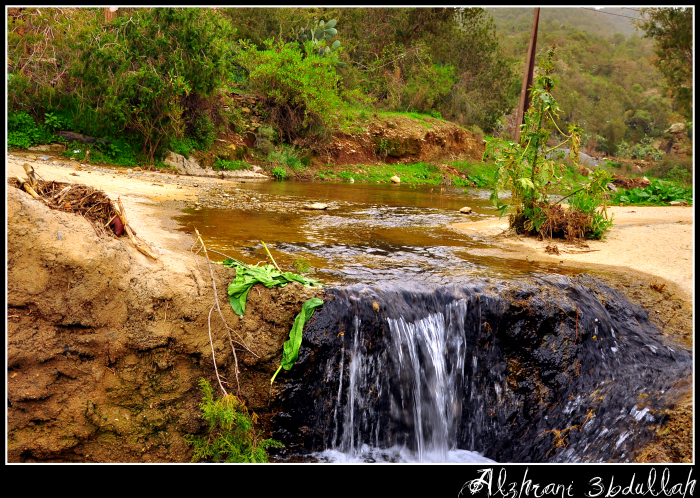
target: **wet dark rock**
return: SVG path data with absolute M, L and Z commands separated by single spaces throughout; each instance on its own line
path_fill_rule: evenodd
M 450 447 L 474 451 L 499 462 L 626 462 L 634 460 L 636 450 L 648 442 L 663 419 L 677 381 L 691 374 L 692 356 L 684 347 L 666 343 L 643 309 L 627 301 L 621 294 L 591 279 L 581 279 L 585 286 L 564 277 L 547 277 L 539 280 L 495 285 L 476 280 L 468 286 L 427 288 L 401 287 L 371 288 L 362 286 L 328 289 L 326 301 L 306 326 L 298 361 L 281 382 L 273 401 L 275 436 L 287 445 L 286 454 L 305 454 L 330 448 L 347 450 L 351 419 L 353 448 L 363 443 L 386 448 L 398 444 L 414 450 L 421 448 L 413 429 L 420 424 L 424 432 L 432 430 L 426 420 L 416 419 L 414 411 L 396 408 L 407 399 L 401 383 L 411 381 L 405 358 L 401 364 L 391 323 L 413 324 L 441 316 L 452 322 L 446 335 L 446 368 L 459 395 L 447 408 L 458 412 L 450 431 Z M 350 376 L 351 368 L 362 370 L 364 377 Z M 425 362 L 427 349 L 418 349 Z M 347 387 L 357 382 L 353 393 Z M 354 410 L 348 408 L 354 395 Z

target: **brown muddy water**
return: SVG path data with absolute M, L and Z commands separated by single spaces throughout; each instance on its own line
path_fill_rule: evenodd
M 475 276 L 507 279 L 539 273 L 572 274 L 578 271 L 553 265 L 475 256 L 469 250 L 491 246 L 449 227 L 453 223 L 494 217 L 489 191 L 454 187 L 370 184 L 289 182 L 249 182 L 208 192 L 209 196 L 200 199 L 200 206 L 186 209 L 176 219 L 184 232 L 198 228 L 209 248 L 250 264 L 269 261 L 261 241 L 266 243 L 278 265 L 293 269 L 307 262 L 311 275 L 327 283 L 345 284 L 386 282 L 411 280 L 440 285 L 455 283 Z M 310 210 L 303 207 L 313 203 L 328 204 L 327 210 Z M 461 214 L 458 209 L 467 206 L 472 208 L 472 214 Z M 212 259 L 223 260 L 222 256 L 213 254 Z

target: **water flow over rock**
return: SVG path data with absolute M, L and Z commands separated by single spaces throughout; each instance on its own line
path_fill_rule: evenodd
M 664 343 L 658 330 L 650 324 L 645 312 L 611 290 L 588 279 L 584 287 L 564 277 L 493 286 L 479 280 L 465 287 L 409 288 L 371 288 L 358 286 L 328 291 L 325 307 L 307 326 L 299 361 L 277 395 L 276 436 L 284 441 L 292 453 L 326 452 L 320 455 L 354 461 L 463 461 L 466 452 L 478 459 L 481 455 L 500 462 L 578 462 L 629 461 L 664 419 L 664 410 L 678 393 L 677 382 L 691 372 L 692 356 L 682 347 Z

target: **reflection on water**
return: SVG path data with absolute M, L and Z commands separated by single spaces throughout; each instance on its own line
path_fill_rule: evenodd
M 499 278 L 544 271 L 560 273 L 561 269 L 548 265 L 472 256 L 469 249 L 489 246 L 447 226 L 452 223 L 485 219 L 495 215 L 485 191 L 452 187 L 373 184 L 278 182 L 237 183 L 225 189 L 213 206 L 196 211 L 189 209 L 176 219 L 185 231 L 199 230 L 208 247 L 251 264 L 268 260 L 260 240 L 265 242 L 279 265 L 290 267 L 299 259 L 307 261 L 316 272 L 315 276 L 328 282 L 349 283 L 368 283 L 397 280 L 420 280 L 437 284 L 453 283 L 463 277 L 491 275 Z M 306 210 L 304 205 L 316 202 L 327 204 L 329 208 L 322 211 Z M 472 208 L 472 214 L 464 215 L 458 210 L 466 205 Z

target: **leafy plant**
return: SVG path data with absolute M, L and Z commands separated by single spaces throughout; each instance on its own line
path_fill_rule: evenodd
M 484 157 L 493 157 L 497 166 L 496 184 L 492 191 L 491 199 L 502 217 L 511 205 L 516 211 L 509 216 L 510 226 L 521 232 L 550 236 L 560 232 L 559 226 L 567 227 L 564 233 L 567 238 L 577 238 L 583 235 L 600 238 L 611 225 L 603 223 L 595 218 L 596 208 L 602 203 L 605 214 L 606 185 L 610 179 L 610 174 L 600 169 L 596 170 L 593 179 L 584 183 L 582 187 L 566 184 L 563 177 L 567 166 L 555 162 L 552 152 L 568 144 L 570 149 L 570 159 L 577 164 L 581 129 L 576 125 L 570 125 L 567 134 L 560 130 L 556 123 L 559 108 L 551 92 L 556 82 L 553 76 L 553 57 L 556 46 L 552 46 L 540 63 L 540 72 L 531 91 L 531 103 L 521 128 L 520 142 L 516 143 L 499 139 L 488 139 Z M 568 214 L 551 204 L 548 195 L 554 191 L 569 192 L 555 204 L 572 197 Z M 564 140 L 556 146 L 546 147 L 553 125 Z M 512 204 L 504 204 L 499 199 L 499 193 L 507 190 L 511 192 Z
M 674 167 L 667 173 L 667 176 L 670 180 L 683 186 L 692 185 L 692 173 L 688 169 L 676 166 L 672 166 Z
M 188 158 L 191 151 L 197 149 L 197 141 L 189 137 L 185 137 L 180 139 L 172 140 L 170 144 L 170 150 L 187 158 Z
M 653 161 L 660 161 L 664 156 L 663 152 L 653 147 L 651 137 L 646 136 L 633 146 L 628 145 L 626 141 L 621 142 L 618 148 L 618 156 L 624 158 L 630 158 L 643 159 L 650 156 Z
M 216 137 L 216 132 L 214 124 L 209 116 L 205 114 L 200 114 L 196 119 L 194 126 L 193 135 L 197 150 L 208 150 L 212 145 Z
M 55 132 L 57 130 L 62 129 L 67 127 L 67 123 L 66 123 L 65 119 L 52 113 L 45 113 L 45 119 L 44 124 L 51 132 Z
M 8 113 L 8 118 L 7 122 L 8 128 L 8 134 L 7 141 L 9 147 L 25 149 L 39 143 L 49 141 L 52 135 L 49 131 L 38 126 L 33 117 L 24 111 L 16 113 Z
M 309 26 L 300 28 L 297 39 L 303 49 L 310 42 L 313 48 L 313 53 L 321 57 L 325 57 L 335 52 L 340 48 L 341 42 L 336 39 L 329 47 L 328 42 L 337 35 L 337 31 L 336 27 L 337 21 L 334 19 L 327 22 L 315 19 Z M 343 63 L 339 63 L 342 68 Z
M 279 152 L 273 152 L 267 155 L 267 162 L 274 164 L 279 164 L 286 166 L 295 171 L 302 170 L 305 166 L 303 160 L 299 159 L 294 151 L 287 150 L 283 150 Z
M 489 185 L 489 180 L 482 175 L 478 174 L 474 174 L 476 175 L 468 175 L 468 179 L 477 187 L 481 188 L 485 187 Z
M 650 185 L 645 188 L 636 187 L 631 189 L 618 189 L 618 192 L 613 195 L 613 202 L 628 204 L 648 204 L 655 205 L 666 204 L 673 201 L 692 203 L 693 197 L 693 188 L 687 189 L 669 182 L 665 182 L 661 180 L 653 180 Z
M 285 169 L 280 167 L 276 167 L 272 169 L 271 173 L 276 180 L 281 181 L 285 180 L 287 176 L 287 173 Z
M 298 354 L 302 339 L 303 326 L 311 317 L 315 309 L 323 304 L 323 300 L 316 298 L 311 298 L 303 303 L 302 308 L 295 320 L 289 334 L 289 339 L 284 343 L 283 350 L 283 355 L 280 366 L 272 377 L 270 382 L 272 383 L 281 369 L 290 370 L 298 358 Z
M 221 262 L 225 267 L 232 268 L 236 270 L 234 281 L 228 286 L 228 293 L 230 297 L 230 303 L 233 310 L 236 314 L 241 315 L 245 314 L 245 306 L 248 293 L 254 284 L 260 283 L 269 288 L 276 287 L 283 287 L 292 282 L 298 282 L 307 287 L 316 286 L 321 286 L 322 284 L 316 280 L 289 272 L 282 272 L 272 265 L 254 266 L 250 266 L 229 258 Z
M 338 122 L 335 110 L 343 106 L 338 92 L 339 80 L 335 63 L 331 58 L 318 56 L 314 51 L 312 42 L 307 42 L 302 52 L 297 44 L 270 40 L 265 43 L 265 50 L 259 51 L 249 44 L 241 43 L 236 54 L 241 65 L 249 71 L 249 83 L 251 90 L 265 97 L 270 108 L 269 118 L 290 141 L 296 138 L 309 136 L 320 137 L 326 136 L 329 129 L 334 129 Z
M 217 170 L 222 169 L 231 171 L 236 170 L 250 169 L 250 164 L 242 160 L 228 161 L 220 159 L 217 159 L 213 166 L 213 168 Z
M 217 462 L 236 463 L 268 463 L 267 449 L 275 447 L 283 447 L 282 443 L 273 439 L 261 439 L 261 432 L 255 430 L 253 426 L 257 420 L 257 414 L 250 415 L 246 406 L 235 395 L 229 394 L 214 401 L 212 386 L 204 379 L 199 379 L 199 387 L 204 395 L 200 404 L 203 419 L 207 421 L 209 427 L 207 436 L 185 436 L 185 441 L 194 446 L 193 462 L 205 459 L 212 459 Z

